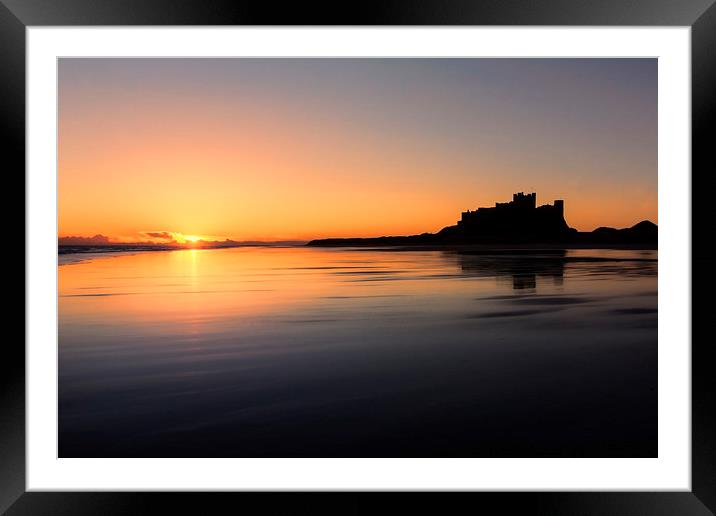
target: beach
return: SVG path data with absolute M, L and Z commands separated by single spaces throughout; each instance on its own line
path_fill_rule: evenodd
M 59 269 L 59 457 L 291 457 L 336 456 L 545 457 L 549 456 L 648 457 L 657 454 L 657 251 L 633 249 L 401 249 L 338 249 L 245 247 L 241 248 L 102 254 L 67 261 Z

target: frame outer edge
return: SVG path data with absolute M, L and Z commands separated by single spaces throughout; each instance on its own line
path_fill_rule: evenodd
M 1 168 L 7 196 L 2 204 L 3 220 L 13 222 L 11 232 L 13 240 L 20 236 L 19 206 L 6 202 L 12 198 L 25 198 L 25 26 L 4 4 L 0 2 L 0 130 L 4 133 L 1 141 L 3 159 Z M 0 514 L 25 491 L 25 342 L 23 325 L 23 339 L 18 338 L 14 332 L 3 340 L 0 355 Z M 24 281 L 25 275 L 25 221 L 23 217 L 22 226 L 23 247 L 15 244 L 8 254 L 13 255 L 11 264 L 6 270 L 15 281 L 20 282 L 20 270 Z M 21 299 L 7 297 L 6 314 L 4 321 L 19 327 L 21 309 L 24 313 L 26 297 L 24 293 Z M 21 252 L 23 263 L 19 264 Z
M 691 25 L 713 0 L 509 0 L 365 0 L 349 3 L 312 1 L 275 3 L 255 0 L 98 0 L 2 0 L 25 25 L 311 25 L 593 25 Z
M 713 316 L 708 301 L 716 288 L 713 269 L 714 259 L 708 247 L 713 236 L 714 215 L 712 193 L 716 188 L 716 150 L 714 146 L 713 132 L 716 125 L 716 4 L 712 4 L 696 21 L 692 27 L 692 248 L 692 491 L 711 511 L 716 512 L 716 382 L 713 367 L 716 360 L 711 333 L 711 323 Z
M 38 24 L 144 24 L 148 23 L 171 24 L 162 8 L 164 21 L 155 20 L 160 2 L 150 2 L 137 9 L 144 12 L 128 17 L 109 7 L 107 1 L 100 2 L 107 10 L 89 11 L 87 2 L 75 0 L 52 5 L 42 0 L 28 0 L 24 7 L 17 0 L 1 0 L 0 5 L 0 118 L 7 135 L 3 140 L 9 171 L 25 171 L 25 20 Z M 28 503 L 45 501 L 44 508 L 61 509 L 60 499 L 71 502 L 75 496 L 83 499 L 79 513 L 87 513 L 91 507 L 108 503 L 115 507 L 146 507 L 147 502 L 163 500 L 160 505 L 167 508 L 168 497 L 160 494 L 74 494 L 69 493 L 25 494 L 25 391 L 24 378 L 25 356 L 23 343 L 10 341 L 4 348 L 0 368 L 0 514 L 14 504 L 12 514 L 27 514 Z M 715 185 L 712 172 L 716 169 L 716 161 L 707 132 L 716 125 L 715 93 L 716 89 L 716 4 L 711 0 L 690 0 L 678 17 L 670 10 L 656 19 L 667 25 L 687 24 L 689 13 L 703 12 L 692 24 L 692 201 L 693 234 L 708 234 L 711 218 L 709 193 Z M 634 494 L 647 506 L 670 499 L 688 500 L 689 510 L 681 514 L 706 514 L 716 508 L 716 455 L 714 405 L 716 390 L 711 368 L 713 353 L 704 340 L 698 347 L 694 338 L 692 350 L 692 445 L 692 487 L 694 496 L 686 493 L 650 493 Z M 708 314 L 706 304 L 696 304 L 696 299 L 716 290 L 705 242 L 692 240 L 694 277 L 699 277 L 699 284 L 693 283 L 693 333 L 700 329 Z M 645 1 L 634 4 L 641 7 L 630 14 L 613 12 L 606 16 L 597 14 L 591 24 L 652 24 L 656 22 L 644 14 Z M 546 16 L 559 25 L 580 22 L 582 15 L 571 21 L 556 13 L 558 1 L 534 18 L 534 9 L 515 17 L 515 24 L 538 24 L 550 21 L 540 19 Z M 612 509 L 626 508 L 616 501 L 626 494 L 604 493 L 592 508 Z M 377 17 L 393 18 L 396 24 L 404 23 L 394 2 L 388 2 L 394 9 L 377 13 Z M 504 19 L 509 8 L 500 14 L 486 6 L 488 13 L 484 18 L 485 24 L 495 24 Z M 548 497 L 567 497 L 573 510 L 579 510 L 576 493 L 544 494 Z M 226 16 L 221 23 L 251 22 L 250 10 L 247 17 Z M 182 2 L 181 17 L 199 9 L 191 2 Z M 550 505 L 554 515 L 566 508 L 556 499 Z M 451 15 L 444 20 L 434 13 L 433 24 L 456 22 Z M 475 13 L 467 8 L 465 23 L 474 23 Z M 344 500 L 335 507 L 359 507 Z M 244 501 L 245 495 L 230 496 L 232 502 Z M 487 493 L 480 493 L 471 502 L 483 501 Z M 584 493 L 578 497 L 592 499 L 596 493 Z M 495 494 L 504 502 L 508 493 Z M 57 514 L 71 514 L 60 509 Z M 262 506 L 267 496 L 261 496 Z M 117 16 L 113 21 L 105 17 Z
M 239 493 L 153 492 L 131 493 L 70 492 L 62 493 L 37 492 L 24 494 L 7 512 L 7 516 L 33 516 L 39 514 L 52 514 L 56 516 L 75 516 L 79 514 L 100 514 L 104 516 L 118 516 L 146 514 L 223 514 L 226 507 L 241 508 L 248 512 L 275 514 L 372 514 L 407 513 L 418 508 L 418 513 L 447 514 L 463 512 L 465 507 L 474 507 L 479 514 L 567 516 L 629 516 L 638 515 L 661 516 L 708 516 L 712 513 L 692 493 L 684 492 L 605 493 L 589 492 L 513 492 L 445 493 L 426 492 L 378 493 L 342 492 L 320 493 L 314 492 L 294 493 Z

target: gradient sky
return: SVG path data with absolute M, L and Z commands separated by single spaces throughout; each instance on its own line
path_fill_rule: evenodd
M 87 236 L 100 233 L 122 241 L 147 240 L 147 233 L 167 232 L 221 239 L 307 239 L 323 237 L 397 235 L 434 231 L 456 222 L 462 211 L 511 199 L 513 191 L 537 191 L 538 205 L 564 198 L 566 222 L 582 231 L 604 225 L 624 228 L 646 218 L 657 223 L 657 59 L 67 59 L 59 60 L 59 236 Z

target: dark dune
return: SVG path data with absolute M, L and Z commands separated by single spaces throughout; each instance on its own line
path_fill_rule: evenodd
M 560 310 L 560 308 L 553 308 L 548 310 L 542 309 L 514 310 L 497 311 L 481 313 L 470 316 L 468 318 L 475 318 L 479 319 L 486 318 L 519 317 L 548 313 Z
M 547 306 L 554 305 L 565 305 L 589 303 L 593 299 L 580 297 L 554 296 L 535 296 L 533 297 L 525 297 L 513 300 L 512 303 L 522 305 L 543 305 Z
M 635 307 L 633 308 L 625 308 L 615 309 L 611 311 L 612 314 L 621 315 L 638 315 L 655 314 L 659 311 L 655 308 L 645 308 Z

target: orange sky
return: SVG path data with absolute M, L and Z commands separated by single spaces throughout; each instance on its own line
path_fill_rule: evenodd
M 147 240 L 149 232 L 171 232 L 214 239 L 308 239 L 324 237 L 396 235 L 434 231 L 456 222 L 462 211 L 509 200 L 515 191 L 537 191 L 539 205 L 564 198 L 567 223 L 583 231 L 602 225 L 626 227 L 646 218 L 657 223 L 656 64 L 648 60 L 465 60 L 61 59 L 59 91 L 59 236 L 106 235 L 121 241 Z

